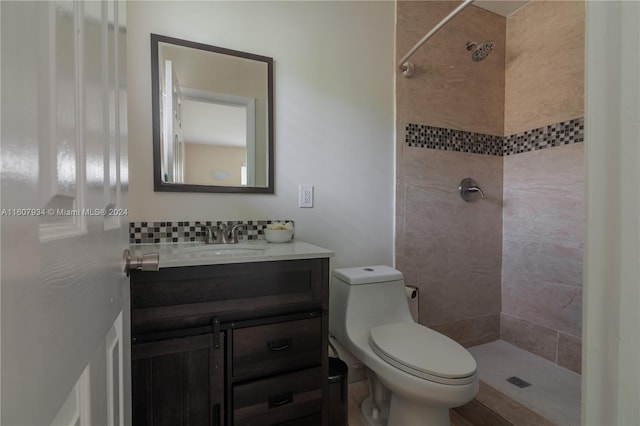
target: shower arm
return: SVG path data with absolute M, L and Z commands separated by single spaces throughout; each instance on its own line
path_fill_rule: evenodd
M 410 49 L 399 61 L 400 66 L 399 67 L 405 77 L 410 77 L 413 73 L 413 65 L 408 61 L 418 49 L 438 31 L 447 24 L 447 23 L 475 1 L 476 0 L 466 0 L 461 4 L 447 16 L 442 20 Z

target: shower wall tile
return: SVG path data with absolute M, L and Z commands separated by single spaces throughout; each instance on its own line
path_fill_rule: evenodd
M 583 183 L 584 165 L 584 144 L 578 143 L 571 145 L 525 153 L 509 157 L 504 159 L 504 168 L 510 180 L 504 184 L 506 190 L 512 189 L 526 191 L 538 188 L 548 188 L 554 190 L 571 189 L 574 185 Z M 576 198 L 580 199 L 582 194 L 576 193 Z
M 510 237 L 536 238 L 548 240 L 557 240 L 574 242 L 578 247 L 582 244 L 583 228 L 580 210 L 583 204 L 582 196 L 584 191 L 584 184 L 580 182 L 575 184 L 561 188 L 543 187 L 532 188 L 528 190 L 516 190 L 512 187 L 505 188 L 505 199 L 503 215 L 503 228 L 508 231 Z
M 454 152 L 431 150 L 403 146 L 402 178 L 398 180 L 397 198 L 400 205 L 398 209 L 396 252 L 396 265 L 420 290 L 420 323 L 449 331 L 468 342 L 484 342 L 499 335 L 500 292 L 501 248 L 502 169 L 500 157 Z M 485 192 L 486 198 L 470 204 L 462 200 L 457 189 L 461 179 L 472 175 Z
M 585 1 L 531 1 L 506 19 L 506 37 L 507 43 L 505 65 L 505 103 L 504 136 L 584 116 L 584 56 L 585 36 L 584 31 Z
M 560 285 L 581 288 L 582 284 L 582 262 L 583 248 L 581 242 L 566 240 L 557 240 L 534 237 L 513 236 L 509 234 L 503 234 L 503 245 L 502 268 L 503 285 L 516 285 L 516 283 L 524 283 L 530 285 Z M 508 304 L 504 308 L 509 309 Z
M 496 319 L 502 313 L 503 335 L 544 353 L 546 357 L 570 365 L 569 339 L 558 340 L 560 335 L 579 336 L 581 327 L 581 288 L 583 197 L 582 163 L 584 132 L 582 99 L 583 35 L 578 27 L 584 24 L 583 2 L 531 2 L 515 14 L 515 20 L 490 13 L 472 5 L 448 24 L 412 57 L 417 72 L 410 80 L 396 73 L 396 133 L 402 137 L 396 145 L 396 266 L 412 284 L 420 288 L 420 322 L 466 342 L 494 337 L 500 332 Z M 456 6 L 447 1 L 402 1 L 397 1 L 396 50 L 398 59 L 418 40 Z M 472 63 L 464 46 L 467 41 L 480 41 L 495 39 L 497 48 L 481 63 Z M 469 204 L 460 199 L 457 188 L 464 177 L 473 177 L 488 197 Z M 527 38 L 539 39 L 528 44 Z
M 419 124 L 412 128 L 411 143 L 396 143 L 396 265 L 414 285 L 420 288 L 420 323 L 452 328 L 457 336 L 471 342 L 496 338 L 499 333 L 500 292 L 502 168 L 501 157 L 504 122 L 504 92 L 505 18 L 472 5 L 453 20 L 412 57 L 417 73 L 408 80 L 398 72 L 396 79 L 397 135 L 405 135 L 407 123 L 428 123 L 429 131 Z M 425 30 L 433 26 L 456 7 L 449 1 L 416 2 L 400 0 L 397 4 L 396 46 L 397 60 L 424 35 Z M 456 190 L 464 177 L 475 178 L 487 196 L 483 202 L 465 203 Z M 481 41 L 494 39 L 497 47 L 481 65 L 474 63 L 465 47 L 467 41 Z
M 403 251 L 407 255 L 399 256 L 396 262 L 398 266 L 402 265 L 401 269 L 404 274 L 413 277 L 409 284 L 424 287 L 419 285 L 422 278 L 423 272 L 427 266 L 432 277 L 432 281 L 447 276 L 448 272 L 449 253 L 446 249 L 448 242 L 447 237 L 428 237 L 416 235 L 407 236 L 402 246 Z
M 558 340 L 558 335 L 557 331 L 551 329 L 504 313 L 501 314 L 501 330 L 500 334 L 501 339 L 514 345 L 522 349 L 554 362 L 556 362 L 556 356 Z
M 516 317 L 502 312 L 500 329 L 501 339 L 510 343 L 520 348 L 549 360 L 575 372 L 581 375 L 581 359 L 582 341 L 580 338 L 540 325 Z
M 509 282 L 503 279 L 502 298 L 503 312 L 551 329 L 574 335 L 580 335 L 582 331 L 582 289 L 577 287 L 549 284 L 526 282 L 522 280 L 515 282 Z
M 568 335 L 564 333 L 559 333 L 558 340 L 558 348 L 557 363 L 561 366 L 571 370 L 579 374 L 582 372 L 582 339 L 574 336 Z
M 500 339 L 500 314 L 490 314 L 485 316 L 469 318 L 463 320 L 441 324 L 432 325 L 429 327 L 453 339 L 465 347 L 470 347 L 494 341 Z
M 452 20 L 414 54 L 410 61 L 417 67 L 414 76 L 406 78 L 400 73 L 396 73 L 398 123 L 426 123 L 437 127 L 496 135 L 504 135 L 504 94 L 506 18 L 472 5 Z M 456 3 L 448 1 L 409 1 L 401 0 L 396 3 L 396 46 L 397 62 L 431 28 L 456 8 Z M 497 46 L 486 59 L 479 63 L 473 62 L 465 46 L 468 41 L 482 42 L 489 39 L 494 40 Z M 397 134 L 402 134 L 400 127 Z
M 584 144 L 570 145 L 504 157 L 503 221 L 502 296 L 502 312 L 535 325 L 543 326 L 555 331 L 575 336 L 581 335 L 584 201 L 584 172 L 583 168 Z
M 477 317 L 491 313 L 500 313 L 500 305 L 499 274 L 492 271 L 478 269 L 472 266 L 464 267 L 459 263 L 455 265 L 449 260 L 449 268 L 458 268 L 454 271 L 450 270 L 443 276 L 435 278 L 429 270 L 422 272 L 418 281 L 418 285 L 423 295 L 420 299 L 420 323 L 427 325 L 440 324 L 459 321 L 465 319 Z

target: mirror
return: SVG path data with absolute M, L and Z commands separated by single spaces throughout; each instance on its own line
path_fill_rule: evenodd
M 151 35 L 154 191 L 193 192 L 265 193 L 274 193 L 273 86 L 273 58 L 155 34 Z

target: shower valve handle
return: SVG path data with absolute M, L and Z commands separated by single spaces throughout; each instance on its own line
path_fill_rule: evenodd
M 476 194 L 479 193 L 484 200 L 485 195 L 474 179 L 470 178 L 466 178 L 461 181 L 458 189 L 460 193 L 462 199 L 467 202 L 471 202 L 476 200 Z
M 483 192 L 479 187 L 475 186 L 472 186 L 468 188 L 467 187 L 467 191 L 475 192 L 479 192 L 481 196 L 482 199 L 486 198 Z

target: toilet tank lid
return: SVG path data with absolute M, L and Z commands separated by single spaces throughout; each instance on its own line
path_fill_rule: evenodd
M 403 276 L 401 272 L 391 267 L 384 265 L 377 265 L 373 266 L 334 269 L 333 276 L 348 284 L 353 285 L 392 281 L 402 280 Z

